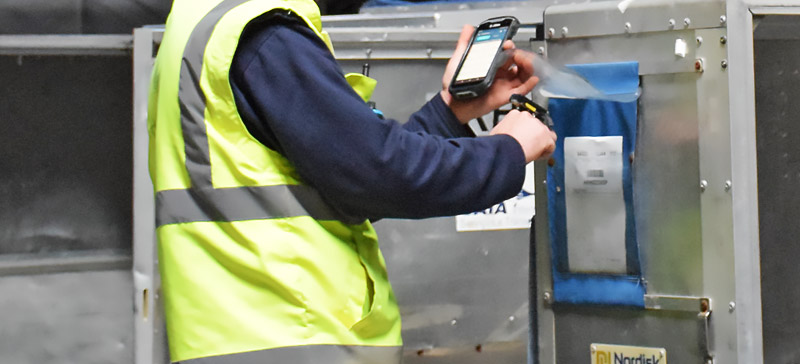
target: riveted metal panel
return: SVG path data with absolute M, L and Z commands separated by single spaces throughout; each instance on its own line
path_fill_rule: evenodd
M 657 0 L 644 2 L 626 1 L 607 1 L 580 3 L 565 5 L 554 5 L 546 9 L 545 24 L 550 39 L 592 37 L 620 34 L 627 34 L 692 29 L 712 28 L 724 25 L 725 1 L 692 0 L 688 1 Z
M 675 37 L 691 37 L 694 31 L 678 31 L 669 33 L 638 34 L 628 37 L 620 36 L 552 42 L 548 44 L 548 56 L 556 63 L 582 63 L 635 60 L 640 62 L 642 93 L 639 102 L 639 126 L 634 166 L 634 204 L 637 217 L 637 231 L 644 274 L 650 294 L 699 296 L 703 294 L 702 265 L 703 254 L 701 232 L 698 168 L 698 120 L 696 84 L 698 77 L 685 61 L 676 61 L 671 52 Z M 601 343 L 657 347 L 666 347 L 669 359 L 678 362 L 701 362 L 705 356 L 701 343 L 705 338 L 703 325 L 694 312 L 671 313 L 625 309 L 609 309 L 570 307 L 553 307 L 555 338 L 555 361 L 559 363 L 588 362 L 590 344 Z M 612 45 L 615 52 L 598 52 L 597 44 Z M 543 364 L 548 353 L 540 349 Z M 540 326 L 544 336 L 550 330 Z M 678 66 L 664 67 L 667 62 Z
M 698 140 L 697 95 L 695 85 L 698 76 L 693 72 L 688 73 L 653 75 L 642 77 L 643 92 L 640 101 L 640 116 L 634 172 L 634 210 L 637 216 L 637 231 L 643 271 L 649 294 L 662 294 L 696 296 L 703 295 L 702 274 L 702 263 L 703 253 L 701 235 Z
M 637 215 L 637 232 L 644 275 L 648 285 L 648 293 L 699 296 L 703 295 L 700 205 L 698 131 L 698 113 L 696 83 L 699 77 L 687 60 L 677 60 L 672 53 L 672 43 L 677 37 L 693 39 L 695 30 L 657 33 L 638 34 L 631 37 L 619 36 L 563 40 L 548 43 L 548 58 L 555 64 L 633 61 L 640 62 L 642 95 L 639 100 L 639 122 L 634 167 L 634 210 Z
M 547 43 L 548 59 L 556 65 L 632 61 L 639 62 L 642 92 L 639 102 L 639 121 L 634 167 L 634 208 L 637 224 L 637 236 L 649 300 L 667 300 L 669 304 L 650 304 L 646 310 L 540 305 L 545 313 L 552 312 L 553 320 L 540 322 L 540 360 L 544 363 L 563 363 L 588 362 L 591 343 L 665 347 L 671 362 L 703 362 L 716 356 L 724 361 L 736 356 L 734 318 L 715 301 L 732 299 L 734 290 L 731 207 L 724 183 L 730 176 L 729 134 L 725 132 L 728 123 L 727 74 L 722 65 L 727 50 L 719 40 L 724 34 L 724 3 L 714 2 L 669 3 L 659 2 L 635 3 L 623 13 L 611 2 L 600 3 L 550 7 L 545 14 L 545 28 L 555 27 L 554 21 L 570 22 L 567 36 L 561 37 L 557 32 Z M 668 27 L 669 19 L 680 13 L 695 14 L 685 26 Z M 713 311 L 710 321 L 697 314 L 710 304 Z M 676 54 L 676 40 L 687 44 L 686 55 Z M 555 331 L 553 353 L 547 353 L 550 331 Z M 547 294 L 548 287 L 539 287 L 539 300 Z M 538 195 L 543 197 L 544 185 L 539 184 Z M 550 274 L 538 269 L 539 274 Z
M 527 288 L 529 231 L 525 230 L 456 233 L 454 218 L 439 218 L 415 221 L 407 220 L 382 220 L 376 224 L 390 276 L 403 316 L 403 333 L 406 349 L 414 351 L 456 350 L 461 347 L 474 347 L 491 343 L 518 342 L 519 345 L 508 346 L 508 350 L 522 350 L 527 337 L 528 311 Z M 524 352 L 518 354 L 524 359 Z M 488 354 L 481 360 L 487 360 Z
M 448 60 L 452 54 L 460 33 L 460 28 L 450 29 L 392 29 L 370 28 L 334 28 L 328 31 L 335 46 L 336 58 L 340 60 L 363 59 L 395 59 L 399 60 L 420 59 L 426 60 L 437 59 Z M 530 39 L 536 38 L 536 28 L 524 28 L 519 30 L 514 39 L 516 43 L 523 44 Z
M 702 351 L 699 343 L 703 340 L 703 330 L 702 323 L 694 313 L 657 311 L 640 311 L 620 309 L 608 309 L 587 307 L 579 308 L 572 308 L 555 309 L 557 337 L 556 341 L 557 363 L 589 363 L 591 358 L 590 349 L 592 343 L 617 344 L 632 346 L 657 347 L 666 349 L 668 362 L 677 363 L 703 363 Z
M 447 60 L 451 56 L 462 27 L 466 24 L 476 25 L 491 16 L 515 15 L 522 25 L 513 39 L 520 47 L 526 47 L 529 40 L 537 38 L 541 39 L 544 34 L 537 34 L 535 24 L 542 22 L 544 6 L 531 3 L 515 3 L 500 7 L 482 8 L 478 10 L 440 11 L 398 12 L 386 13 L 382 12 L 365 14 L 323 17 L 323 22 L 335 46 L 337 60 L 376 59 L 395 59 L 399 60 L 418 59 L 428 60 L 437 59 Z
M 535 364 L 552 364 L 556 362 L 556 347 L 555 314 L 550 304 L 551 302 L 553 284 L 551 254 L 551 246 L 549 236 L 549 215 L 546 188 L 547 161 L 535 161 L 535 174 L 536 178 L 535 189 L 538 197 L 536 201 L 536 209 L 537 215 L 534 219 L 533 239 L 534 243 L 531 249 L 532 254 L 529 263 L 531 288 L 529 292 L 529 305 L 535 309 L 530 312 L 530 330 L 528 363 Z
M 735 265 L 733 231 L 733 208 L 730 184 L 731 178 L 731 163 L 736 163 L 731 158 L 729 103 L 727 66 L 722 66 L 727 57 L 727 44 L 723 44 L 718 40 L 727 34 L 727 30 L 723 28 L 697 31 L 698 36 L 711 40 L 698 48 L 698 58 L 703 61 L 704 66 L 697 83 L 697 103 L 699 126 L 700 183 L 703 191 L 700 198 L 701 210 L 703 253 L 703 283 L 704 295 L 712 299 L 711 329 L 713 333 L 710 337 L 710 355 L 720 362 L 736 362 L 738 357 L 736 349 L 738 334 L 736 330 L 736 314 L 726 310 L 726 303 L 734 300 L 736 295 L 736 280 L 730 278 L 736 276 Z
M 753 20 L 748 5 L 740 1 L 729 1 L 727 10 L 728 14 L 728 37 L 726 42 L 729 62 L 728 68 L 729 98 L 731 173 L 731 193 L 733 200 L 733 241 L 736 272 L 735 279 L 736 296 L 734 301 L 729 302 L 728 313 L 736 315 L 736 320 L 738 337 L 735 349 L 739 363 L 758 364 L 763 363 L 760 286 L 760 275 L 758 239 L 758 201 L 755 129 L 755 106 L 753 70 Z
M 621 62 L 635 60 L 639 61 L 639 73 L 643 75 L 694 72 L 694 67 L 696 43 L 694 30 L 683 30 L 679 31 L 641 34 L 641 33 L 593 38 L 559 39 L 549 40 L 547 48 L 549 60 L 556 65 L 590 63 L 613 62 Z M 676 40 L 682 40 L 688 43 L 688 51 L 686 57 L 679 57 L 674 54 Z

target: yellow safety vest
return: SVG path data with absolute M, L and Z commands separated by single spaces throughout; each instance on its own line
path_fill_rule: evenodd
M 171 360 L 194 364 L 251 362 L 268 363 L 399 363 L 401 356 L 400 317 L 373 227 L 366 221 L 351 220 L 326 204 L 314 188 L 305 184 L 287 159 L 257 141 L 247 130 L 238 114 L 229 80 L 229 70 L 242 30 L 252 19 L 271 11 L 288 11 L 302 18 L 331 48 L 330 39 L 321 31 L 320 12 L 313 0 L 175 0 L 154 67 L 149 106 L 150 172 L 155 189 L 159 259 Z M 368 98 L 376 84 L 371 80 L 348 74 L 348 81 L 362 97 Z

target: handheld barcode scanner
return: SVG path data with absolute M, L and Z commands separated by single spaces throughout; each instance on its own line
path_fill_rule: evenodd
M 553 122 L 547 110 L 521 94 L 513 94 L 510 98 L 509 102 L 511 103 L 512 107 L 520 111 L 526 111 L 530 113 L 539 120 L 551 130 L 553 130 Z
M 504 42 L 512 38 L 516 33 L 521 23 L 514 16 L 504 16 L 489 19 L 482 22 L 474 32 L 466 50 L 462 56 L 449 87 L 449 92 L 457 99 L 463 100 L 475 98 L 485 94 L 493 82 L 497 70 L 506 62 L 508 55 L 503 49 Z

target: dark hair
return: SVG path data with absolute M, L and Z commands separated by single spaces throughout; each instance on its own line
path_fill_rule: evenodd
M 316 0 L 320 8 L 322 15 L 349 14 L 358 13 L 359 9 L 367 1 L 365 0 Z

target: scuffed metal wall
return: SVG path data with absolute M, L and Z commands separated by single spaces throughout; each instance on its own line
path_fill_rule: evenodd
M 65 55 L 57 56 L 0 55 L 0 126 L 0 187 L 0 287 L 5 293 L 0 300 L 0 362 L 19 363 L 130 363 L 133 357 L 133 316 L 131 267 L 131 138 L 130 57 Z
M 446 217 L 416 221 L 384 219 L 375 225 L 380 238 L 390 277 L 402 314 L 406 363 L 524 363 L 526 359 L 526 345 L 528 334 L 528 271 L 529 231 L 524 229 L 500 231 L 455 232 L 455 218 Z
M 0 363 L 132 363 L 134 342 L 131 264 L 132 175 L 131 88 L 131 56 L 121 38 L 92 38 L 47 36 L 21 37 L 17 34 L 130 33 L 134 26 L 164 19 L 166 13 L 140 1 L 22 1 L 0 1 L 0 156 L 0 264 L 0 321 Z
M 0 202 L 0 254 L 44 254 L 88 250 L 117 250 L 130 252 L 131 247 L 131 106 L 130 102 L 131 74 L 129 59 L 118 57 L 64 56 L 50 57 L 2 56 L 0 60 L 0 143 Z
M 761 282 L 764 356 L 767 363 L 800 363 L 800 314 L 797 303 L 800 299 L 800 290 L 795 282 L 800 273 L 796 258 L 800 253 L 800 246 L 795 241 L 800 232 L 800 225 L 796 224 L 799 213 L 800 197 L 797 188 L 800 178 L 800 106 L 797 102 L 800 92 L 800 15 L 788 16 L 770 15 L 757 20 L 757 25 L 754 31 L 755 89 L 756 103 L 756 132 L 758 147 L 758 184 L 761 266 Z M 795 279 L 787 281 L 790 276 Z
M 0 277 L 0 288 L 4 293 L 0 299 L 0 362 L 19 364 L 79 363 L 84 364 L 133 363 L 133 332 L 131 294 L 132 287 L 130 270 L 112 270 L 107 271 L 62 273 L 55 274 L 11 276 Z

